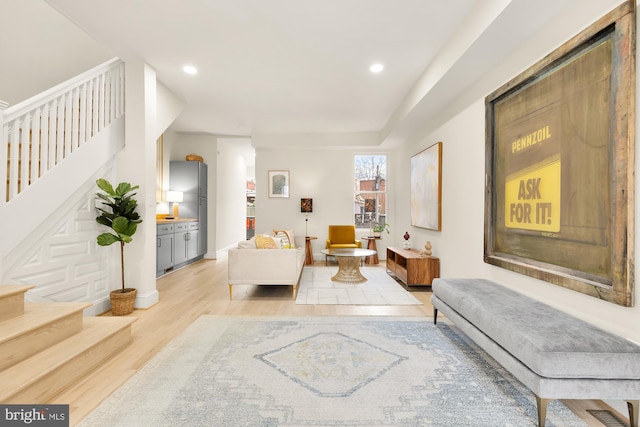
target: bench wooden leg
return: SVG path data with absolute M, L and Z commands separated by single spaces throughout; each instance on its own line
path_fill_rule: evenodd
M 538 427 L 543 427 L 545 426 L 546 418 L 547 407 L 548 403 L 553 399 L 548 399 L 542 398 L 536 395 L 537 406 L 538 416 Z
M 434 316 L 433 314 L 434 320 L 434 325 L 438 323 L 437 322 L 438 309 L 434 307 L 433 312 Z
M 630 427 L 638 427 L 639 418 L 639 412 L 640 400 L 628 400 L 627 403 L 629 413 Z

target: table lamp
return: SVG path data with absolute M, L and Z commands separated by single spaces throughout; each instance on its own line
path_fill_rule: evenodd
M 180 217 L 179 216 L 179 203 L 183 202 L 183 192 L 179 191 L 173 191 L 169 190 L 171 191 L 167 191 L 167 201 L 173 203 L 173 216 L 167 217 L 168 219 L 172 219 Z

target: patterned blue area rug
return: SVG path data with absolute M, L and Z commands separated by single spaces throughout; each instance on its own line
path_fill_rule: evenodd
M 427 318 L 335 317 L 259 317 L 202 316 L 85 419 L 81 426 L 297 426 L 457 426 L 537 426 L 537 414 L 534 395 L 454 328 L 441 322 L 436 326 Z M 555 400 L 549 405 L 546 425 L 569 427 L 586 425 L 561 403 Z

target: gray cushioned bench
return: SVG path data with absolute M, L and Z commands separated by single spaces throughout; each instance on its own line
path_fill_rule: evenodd
M 548 402 L 555 399 L 582 399 L 623 400 L 627 401 L 631 426 L 638 427 L 638 415 L 640 395 L 640 346 L 619 336 L 609 333 L 575 317 L 491 281 L 482 279 L 441 279 L 433 280 L 433 295 L 431 300 L 434 307 L 434 324 L 439 310 L 461 330 L 518 379 L 535 394 L 538 408 L 538 425 L 544 427 Z

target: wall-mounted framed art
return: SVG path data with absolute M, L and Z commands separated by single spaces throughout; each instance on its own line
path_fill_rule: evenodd
M 269 185 L 268 190 L 268 198 L 289 198 L 290 184 L 290 176 L 288 170 L 268 170 L 268 181 Z
M 486 125 L 485 262 L 530 276 L 624 306 L 634 306 L 634 208 L 635 74 L 635 6 L 633 0 L 623 4 L 489 96 L 485 98 Z
M 411 157 L 410 171 L 411 177 L 410 181 L 411 187 L 410 197 L 411 197 L 410 207 L 411 217 L 411 222 L 413 226 L 441 231 L 442 191 L 441 185 L 442 177 L 442 142 L 438 142 L 431 146 Z

